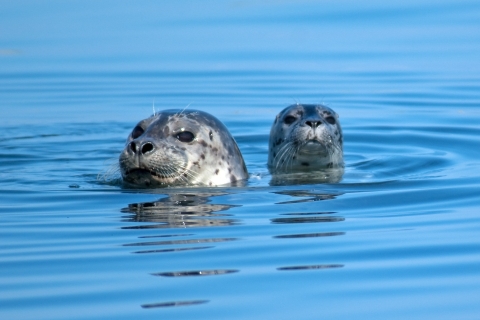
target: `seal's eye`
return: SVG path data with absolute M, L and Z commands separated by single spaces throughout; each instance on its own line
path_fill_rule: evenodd
M 180 141 L 186 143 L 192 142 L 195 138 L 194 134 L 188 131 L 184 131 L 176 134 L 175 137 Z
M 296 121 L 296 118 L 294 116 L 290 116 L 290 115 L 286 117 L 285 116 L 284 123 L 287 124 L 291 124 Z
M 144 133 L 144 131 L 140 126 L 136 126 L 133 130 L 131 134 L 131 137 L 134 139 L 138 138 L 140 136 Z
M 326 118 L 326 121 L 331 124 L 333 125 L 336 124 L 336 121 L 334 117 L 330 116 Z

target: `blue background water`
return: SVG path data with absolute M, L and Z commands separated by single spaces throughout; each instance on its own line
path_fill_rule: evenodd
M 390 318 L 479 319 L 480 286 L 480 172 L 480 4 L 476 1 L 404 1 L 400 3 L 343 1 L 146 1 L 135 3 L 127 1 L 2 1 L 0 5 L 0 302 L 0 319 L 130 319 L 134 318 L 191 319 L 249 319 Z M 229 127 L 244 154 L 251 177 L 245 188 L 214 188 L 138 190 L 126 189 L 113 180 L 116 160 L 127 136 L 137 121 L 152 114 L 152 103 L 156 109 L 189 107 L 213 113 Z M 268 133 L 273 119 L 282 108 L 295 102 L 325 103 L 339 112 L 344 132 L 346 169 L 341 183 L 273 186 L 266 166 Z

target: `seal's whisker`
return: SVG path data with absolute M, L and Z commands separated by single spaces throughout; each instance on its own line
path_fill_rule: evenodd
M 182 178 L 185 179 L 186 182 L 188 177 L 190 180 L 195 179 L 199 176 L 200 173 L 191 169 L 188 168 L 187 167 L 182 175 Z
M 299 146 L 295 144 L 291 144 L 288 150 L 284 154 L 285 161 L 283 163 L 283 167 L 285 170 L 292 167 L 295 156 L 297 154 Z
M 287 158 L 288 156 L 288 161 L 285 162 L 285 169 L 290 168 L 293 166 L 293 162 L 295 157 L 295 154 L 297 154 L 299 147 L 298 145 L 293 145 L 288 151 Z
M 292 168 L 294 163 L 296 153 L 297 155 L 298 153 L 298 149 L 299 151 L 300 147 L 297 143 L 291 150 L 290 160 L 289 164 L 290 162 L 290 168 Z
M 275 159 L 277 162 L 276 166 L 277 170 L 280 164 L 282 167 L 286 159 L 284 159 L 285 156 L 291 148 L 291 147 L 293 143 L 292 142 L 288 142 L 284 145 L 282 146 L 276 155 Z
M 97 181 L 108 182 L 110 182 L 120 178 L 120 165 L 118 159 L 114 158 L 107 160 L 104 162 L 108 164 L 108 166 L 104 171 L 99 173 L 97 176 Z
M 186 106 L 185 107 L 185 108 L 181 110 L 181 111 L 176 114 L 176 116 L 181 116 L 186 109 L 192 104 L 190 103 Z

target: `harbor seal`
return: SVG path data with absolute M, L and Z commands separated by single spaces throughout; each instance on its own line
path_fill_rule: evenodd
M 206 186 L 235 185 L 248 178 L 248 174 L 243 157 L 234 139 L 224 125 L 213 116 L 205 112 L 196 110 L 185 111 L 172 109 L 159 112 L 150 117 L 139 122 L 133 129 L 128 138 L 124 149 L 119 157 L 120 171 L 124 182 L 131 185 L 146 187 L 186 186 Z
M 312 171 L 330 168 L 343 167 L 343 137 L 338 115 L 331 109 L 323 105 L 303 104 L 294 104 L 281 111 L 276 117 L 271 129 L 269 143 L 268 167 L 272 173 L 288 173 Z

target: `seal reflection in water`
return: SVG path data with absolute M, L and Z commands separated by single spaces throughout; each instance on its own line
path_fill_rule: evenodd
M 270 132 L 268 163 L 269 170 L 274 176 L 274 180 L 279 178 L 277 174 L 295 174 L 294 177 L 304 180 L 319 178 L 325 182 L 338 182 L 343 174 L 343 137 L 338 115 L 331 109 L 323 105 L 301 104 L 295 104 L 284 109 L 277 115 Z M 320 174 L 311 174 L 315 172 Z
M 119 158 L 121 174 L 124 182 L 132 185 L 146 187 L 179 186 L 197 185 L 202 186 L 236 185 L 249 177 L 243 158 L 235 141 L 225 126 L 216 118 L 205 112 L 194 110 L 185 111 L 179 110 L 165 110 L 139 122 L 133 129 L 127 140 L 126 145 Z

